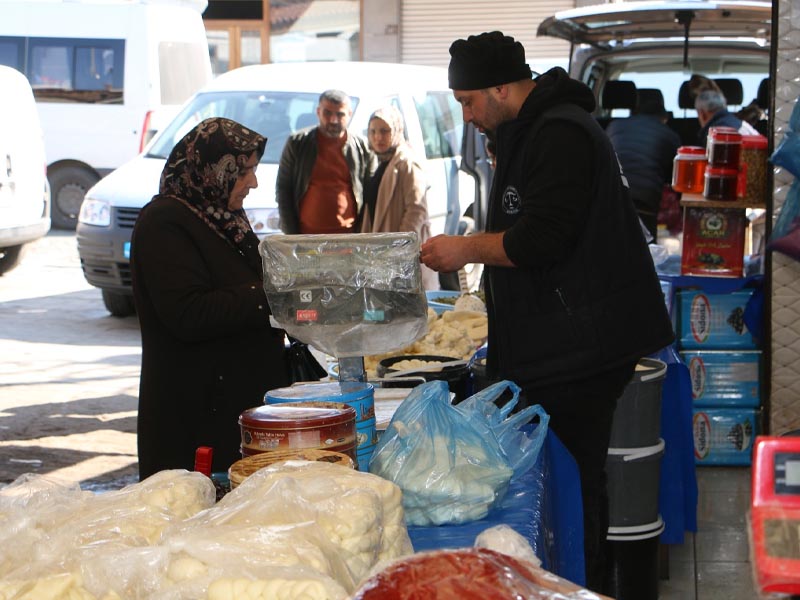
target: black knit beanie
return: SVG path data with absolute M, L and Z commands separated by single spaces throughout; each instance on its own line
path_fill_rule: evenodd
M 449 88 L 457 90 L 476 90 L 531 78 L 533 73 L 525 60 L 525 50 L 521 43 L 498 31 L 469 36 L 466 40 L 460 39 L 452 43 L 449 50 L 451 57 L 448 70 Z

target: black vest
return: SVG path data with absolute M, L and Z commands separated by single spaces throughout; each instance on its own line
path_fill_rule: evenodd
M 505 159 L 498 166 L 491 194 L 487 230 L 503 231 L 513 225 L 521 212 L 516 204 L 524 201 L 528 177 L 538 177 L 527 168 L 535 153 L 548 151 L 547 135 L 539 135 L 542 125 L 553 120 L 568 121 L 577 124 L 589 134 L 597 158 L 586 225 L 573 250 L 565 260 L 538 268 L 486 267 L 486 290 L 489 315 L 489 342 L 488 367 L 490 375 L 514 381 L 522 386 L 554 383 L 592 375 L 636 360 L 669 345 L 675 337 L 650 254 L 608 138 L 589 113 L 574 104 L 563 104 L 547 109 L 533 121 L 513 121 L 502 126 L 498 142 L 498 156 Z

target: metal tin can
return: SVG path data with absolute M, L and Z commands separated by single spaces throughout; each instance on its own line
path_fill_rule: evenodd
M 317 449 L 334 451 L 346 454 L 356 461 L 356 412 L 354 408 L 342 403 L 328 402 L 300 402 L 288 404 L 259 406 L 244 411 L 239 418 L 241 433 L 241 449 L 243 457 L 263 452 L 292 449 Z
M 265 394 L 265 404 L 277 406 L 287 403 L 322 401 L 340 403 L 350 406 L 356 411 L 356 430 L 359 470 L 368 470 L 364 460 L 370 456 L 376 442 L 374 395 L 374 386 L 368 383 L 360 382 L 323 382 L 298 385 L 271 390 Z

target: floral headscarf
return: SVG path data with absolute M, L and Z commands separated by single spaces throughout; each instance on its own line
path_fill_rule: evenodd
M 405 141 L 404 134 L 404 123 L 402 115 L 398 109 L 392 105 L 386 105 L 374 111 L 371 115 L 369 120 L 370 124 L 374 118 L 379 118 L 388 124 L 391 130 L 391 141 L 389 150 L 383 153 L 376 153 L 380 161 L 384 162 L 390 159 L 394 154 L 398 146 Z
M 209 118 L 198 124 L 175 145 L 170 154 L 161 175 L 159 195 L 172 197 L 184 204 L 216 233 L 244 253 L 244 240 L 252 229 L 243 209 L 233 210 L 228 209 L 229 198 L 240 172 L 255 151 L 259 161 L 264 152 L 267 139 L 236 122 L 225 118 Z

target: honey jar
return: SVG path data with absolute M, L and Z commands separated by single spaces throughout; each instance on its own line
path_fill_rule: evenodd
M 707 199 L 711 200 L 730 201 L 736 201 L 738 189 L 738 169 L 714 167 L 710 165 L 706 169 L 703 196 Z
M 710 166 L 738 169 L 739 165 L 742 145 L 742 136 L 736 129 L 729 127 L 712 127 L 709 131 L 707 142 L 707 146 L 708 162 Z
M 678 149 L 673 161 L 672 182 L 672 187 L 676 192 L 699 194 L 703 193 L 704 187 L 704 176 L 707 163 L 706 152 L 704 148 L 696 146 L 681 146 Z

